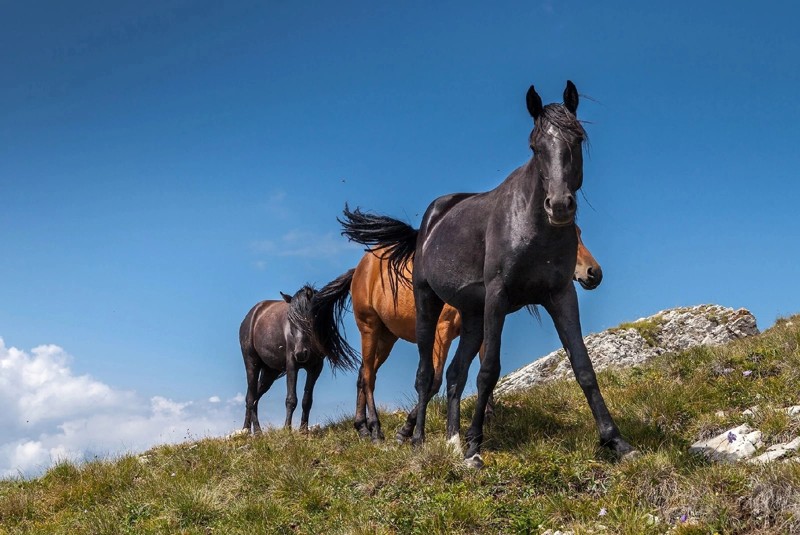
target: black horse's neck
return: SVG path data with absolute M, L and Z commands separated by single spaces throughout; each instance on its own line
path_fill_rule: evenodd
M 541 171 L 534 155 L 529 161 L 510 175 L 502 185 L 504 190 L 503 194 L 507 199 L 513 217 L 517 223 L 534 230 L 536 234 L 545 233 L 554 228 L 549 224 L 544 205 L 546 194 Z

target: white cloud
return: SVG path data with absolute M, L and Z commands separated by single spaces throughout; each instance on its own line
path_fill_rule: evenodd
M 290 257 L 315 258 L 335 256 L 343 252 L 364 249 L 361 245 L 351 242 L 336 233 L 331 232 L 320 234 L 304 230 L 295 229 L 286 233 L 277 240 L 263 240 L 252 242 L 251 249 L 257 254 L 268 254 L 280 257 Z M 263 260 L 256 263 L 259 270 L 266 266 Z
M 87 375 L 75 375 L 70 368 L 72 358 L 60 347 L 53 345 L 38 346 L 28 353 L 13 347 L 8 348 L 0 337 L 0 424 L 0 477 L 37 475 L 60 459 L 82 460 L 140 451 L 161 443 L 179 442 L 187 439 L 226 434 L 241 425 L 244 398 L 240 393 L 223 403 L 218 395 L 199 400 L 177 401 L 164 396 L 155 396 L 147 400 L 135 392 L 117 390 Z

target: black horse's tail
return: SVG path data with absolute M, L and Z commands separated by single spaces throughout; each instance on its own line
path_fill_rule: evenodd
M 352 241 L 368 246 L 366 250 L 375 254 L 389 263 L 389 281 L 392 292 L 396 301 L 397 296 L 398 282 L 410 287 L 411 283 L 407 275 L 406 266 L 414 256 L 418 234 L 418 230 L 403 222 L 389 217 L 365 213 L 356 208 L 352 213 L 345 204 L 344 220 L 338 219 L 344 229 L 342 234 Z
M 322 351 L 329 359 L 334 370 L 339 369 L 354 370 L 361 359 L 358 352 L 348 343 L 343 335 L 343 316 L 347 308 L 351 283 L 355 269 L 351 269 L 326 285 L 314 294 L 312 305 L 313 329 Z

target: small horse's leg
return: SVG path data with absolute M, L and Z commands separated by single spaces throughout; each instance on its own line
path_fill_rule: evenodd
M 433 383 L 434 372 L 433 367 L 433 350 L 436 334 L 436 328 L 444 303 L 435 293 L 425 281 L 414 280 L 415 305 L 417 314 L 416 333 L 420 358 L 416 378 L 415 385 L 418 396 L 417 413 L 417 420 L 412 439 L 412 445 L 421 445 L 425 438 L 425 424 L 427 408 Z
M 630 444 L 623 439 L 606 405 L 599 388 L 594 370 L 582 337 L 576 291 L 573 284 L 568 284 L 565 290 L 551 296 L 551 301 L 543 305 L 551 316 L 562 343 L 567 353 L 575 376 L 584 393 L 596 422 L 600 437 L 601 444 L 613 450 L 619 458 L 635 451 Z
M 302 401 L 302 410 L 300 428 L 301 431 L 307 431 L 310 411 L 313 401 L 313 391 L 315 384 L 323 369 L 324 364 L 324 360 L 320 359 L 319 364 L 309 368 L 308 367 L 307 372 L 303 398 Z
M 388 356 L 398 338 L 392 334 L 384 327 L 381 332 L 378 339 L 375 350 L 375 358 L 373 362 L 373 367 L 364 367 L 364 385 L 367 413 L 367 427 L 373 442 L 384 441 L 384 434 L 382 432 L 374 397 L 374 393 L 377 374 L 378 369 Z
M 479 469 L 484 464 L 479 454 L 483 440 L 483 429 L 486 407 L 500 374 L 500 353 L 501 337 L 508 305 L 508 299 L 501 281 L 493 282 L 486 286 L 484 313 L 483 335 L 485 347 L 485 353 L 477 379 L 477 395 L 475 411 L 472 419 L 472 423 L 466 434 L 467 449 L 465 454 L 465 458 L 468 464 Z M 476 346 L 475 353 L 480 348 Z
M 292 423 L 292 419 L 293 413 L 296 408 L 298 402 L 296 393 L 297 381 L 297 371 L 296 364 L 291 358 L 290 361 L 287 365 L 286 377 L 287 387 L 287 392 L 285 404 L 286 408 L 286 417 L 284 427 L 290 430 Z
M 247 379 L 247 387 L 245 417 L 243 427 L 249 434 L 253 423 L 253 415 L 257 410 L 257 393 L 260 373 L 262 368 L 260 365 L 260 360 L 256 355 L 253 359 L 248 355 L 244 355 L 244 359 Z M 256 415 L 254 432 L 259 433 L 261 432 Z
M 258 404 L 260 399 L 272 385 L 280 374 L 280 372 L 267 367 L 263 367 L 260 374 L 257 391 L 255 396 L 255 400 L 253 405 L 252 414 L 253 425 L 256 431 L 256 434 L 261 434 L 261 429 L 258 417 Z
M 480 347 L 483 339 L 483 316 L 479 314 L 462 315 L 462 324 L 461 335 L 454 358 L 447 370 L 447 397 L 448 401 L 447 418 L 447 440 L 456 445 L 460 445 L 460 405 L 461 399 L 468 375 L 469 367 Z

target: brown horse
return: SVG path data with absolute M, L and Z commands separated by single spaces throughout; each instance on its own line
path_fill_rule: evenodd
M 399 338 L 416 344 L 416 313 L 413 292 L 409 285 L 401 283 L 395 285 L 397 289 L 397 300 L 393 295 L 391 285 L 387 284 L 389 269 L 388 261 L 373 253 L 366 253 L 355 269 L 350 291 L 356 324 L 361 334 L 362 346 L 362 364 L 359 374 L 357 390 L 357 403 L 354 425 L 361 437 L 371 437 L 373 441 L 380 441 L 383 437 L 374 399 L 374 393 L 377 371 L 387 358 L 393 346 Z M 438 392 L 442 382 L 443 369 L 452 341 L 459 336 L 461 328 L 461 318 L 457 310 L 451 306 L 445 305 L 439 317 L 433 351 L 434 377 L 432 392 Z M 573 278 L 584 288 L 590 290 L 596 288 L 602 280 L 602 269 L 581 240 L 581 230 L 576 226 L 578 237 L 577 262 Z M 405 426 L 397 434 L 397 439 L 402 441 L 411 437 L 416 421 L 416 408 L 409 413 Z M 405 265 L 404 275 L 410 282 L 412 275 L 412 267 L 410 262 Z M 487 413 L 493 411 L 491 402 L 487 408 Z M 483 359 L 483 347 L 479 353 Z

